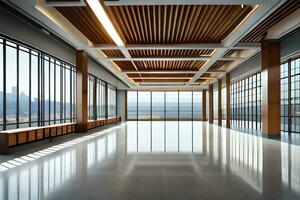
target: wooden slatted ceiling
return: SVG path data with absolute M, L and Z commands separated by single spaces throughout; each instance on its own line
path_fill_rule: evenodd
M 201 67 L 205 62 L 206 61 L 135 61 L 135 63 L 138 69 L 141 70 L 199 70 Z
M 126 44 L 156 44 L 189 43 L 220 43 L 244 18 L 252 9 L 251 6 L 246 6 L 242 8 L 238 5 L 166 5 L 153 5 L 151 6 L 114 6 L 106 7 L 106 11 L 110 17 L 110 18 Z
M 215 62 L 209 69 L 210 70 L 217 70 L 221 69 L 226 65 L 227 65 L 233 61 L 221 61 L 219 60 Z
M 286 17 L 299 8 L 300 8 L 300 1 L 298 0 L 288 0 L 279 8 L 268 17 L 259 25 L 256 27 L 240 41 L 243 42 L 261 42 L 269 29 L 274 25 Z
M 171 79 L 173 80 L 165 79 L 144 79 L 146 80 L 138 79 L 132 79 L 136 82 L 139 83 L 143 82 L 148 83 L 159 82 L 166 83 L 173 82 L 184 83 L 188 81 L 190 79 Z
M 108 57 L 124 57 L 123 53 L 119 50 L 102 50 L 103 53 Z
M 115 64 L 118 65 L 119 68 L 123 71 L 128 71 L 126 70 L 131 71 L 136 71 L 136 70 L 133 64 L 131 63 L 133 62 L 127 61 L 114 61 Z
M 91 9 L 87 6 L 82 6 L 84 7 L 57 7 L 56 9 L 65 17 L 81 32 L 92 42 L 96 44 L 114 44 L 111 38 L 107 33 L 100 22 L 99 21 L 96 17 Z
M 148 78 L 156 78 L 154 77 L 167 78 L 172 77 L 172 78 L 176 77 L 183 78 L 187 77 L 185 78 L 190 78 L 195 74 L 191 73 L 187 73 L 185 74 L 142 74 L 141 73 L 141 77 Z M 139 78 L 140 76 L 139 74 L 129 74 L 128 76 L 131 78 Z
M 130 53 L 132 57 L 145 57 L 149 56 L 154 57 L 186 57 L 205 56 L 209 56 L 213 51 L 213 49 L 203 49 L 189 50 L 185 49 L 179 50 L 170 50 L 164 49 L 166 50 L 129 50 L 129 54 Z

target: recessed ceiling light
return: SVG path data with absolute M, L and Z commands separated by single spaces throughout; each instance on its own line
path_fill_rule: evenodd
M 116 44 L 118 46 L 124 46 L 124 44 L 111 22 L 106 13 L 104 9 L 98 0 L 87 0 L 87 3 L 103 26 L 112 39 Z

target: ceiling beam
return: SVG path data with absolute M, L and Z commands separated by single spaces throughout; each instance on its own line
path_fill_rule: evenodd
M 108 6 L 114 6 L 143 5 L 243 5 L 249 5 L 262 4 L 267 2 L 270 1 L 272 2 L 274 0 L 266 0 L 268 1 L 262 0 L 246 0 L 248 1 L 242 0 L 192 0 L 124 0 L 112 1 L 104 0 L 105 5 Z
M 183 80 L 187 80 L 191 78 L 189 77 L 175 77 L 169 76 L 171 77 L 141 77 L 143 78 L 139 77 L 130 77 L 131 79 L 136 80 L 141 80 L 139 79 L 146 80 L 167 80 L 165 79 L 170 80 L 174 79 L 177 80 L 181 79 Z
M 232 46 L 225 46 L 221 44 L 217 43 L 206 44 L 200 43 L 199 44 L 195 43 L 193 44 L 143 44 L 125 45 L 126 50 L 178 50 L 189 49 L 193 50 L 198 49 L 246 49 L 255 49 L 253 50 L 261 49 L 261 47 L 260 43 L 237 43 L 236 45 Z M 123 47 L 120 47 L 116 45 L 96 44 L 92 44 L 86 48 L 94 48 L 102 50 L 119 50 Z
M 234 46 L 246 35 L 252 30 L 268 16 L 273 12 L 286 1 L 282 0 L 278 0 L 276 1 L 271 1 L 265 4 L 263 4 L 259 6 L 255 6 L 253 9 L 237 27 L 231 32 L 227 38 L 222 41 L 223 46 Z M 226 50 L 222 49 L 216 49 L 212 55 L 212 59 L 206 62 L 193 77 L 187 82 L 187 86 L 188 85 L 195 82 L 200 77 L 215 63 L 215 60 L 218 60 L 223 57 L 226 52 Z M 256 50 L 259 51 L 261 50 Z
M 168 70 L 163 70 L 165 71 L 160 70 L 156 71 L 152 70 L 134 71 L 128 71 L 124 70 L 126 71 L 122 71 L 123 73 L 130 74 L 138 74 L 136 73 L 143 74 L 185 74 L 189 73 L 193 74 L 197 72 L 199 71 L 187 71 L 171 70 L 172 71 Z
M 100 60 L 107 61 L 206 61 L 214 59 L 208 56 L 200 56 L 198 57 L 134 57 L 136 58 L 128 57 L 105 57 L 100 59 Z M 239 60 L 243 60 L 246 58 L 240 57 L 232 57 L 228 56 L 228 57 L 219 58 L 218 60 L 229 61 Z
M 85 0 L 71 1 L 51 1 L 43 0 L 40 4 L 40 6 L 44 6 L 59 7 L 77 7 L 86 6 L 85 2 L 83 1 Z

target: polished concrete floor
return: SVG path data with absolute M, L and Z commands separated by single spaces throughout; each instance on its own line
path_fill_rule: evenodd
M 0 199 L 65 199 L 74 200 L 78 199 L 131 200 L 158 200 L 168 199 L 172 200 L 227 199 L 250 199 L 300 199 L 300 147 L 296 144 L 300 139 L 298 135 L 278 140 L 267 139 L 257 135 L 243 133 L 218 127 L 207 123 L 186 121 L 178 122 L 163 122 L 159 121 L 151 122 L 135 122 L 131 121 L 120 125 L 79 137 L 56 145 L 9 160 L 0 164 Z

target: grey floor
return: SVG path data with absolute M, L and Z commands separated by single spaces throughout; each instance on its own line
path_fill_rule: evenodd
M 0 199 L 65 199 L 74 200 L 78 199 L 131 200 L 158 200 L 168 199 L 172 200 L 207 199 L 289 199 L 300 199 L 300 156 L 299 135 L 292 136 L 288 139 L 276 140 L 267 139 L 257 135 L 243 133 L 210 125 L 205 122 L 175 121 L 136 122 L 132 121 L 103 130 L 96 130 L 90 134 L 84 134 L 59 142 L 42 145 L 33 152 L 27 152 L 25 156 L 20 153 L 13 154 L 8 157 L 0 156 L 2 160 L 8 159 L 0 164 Z

